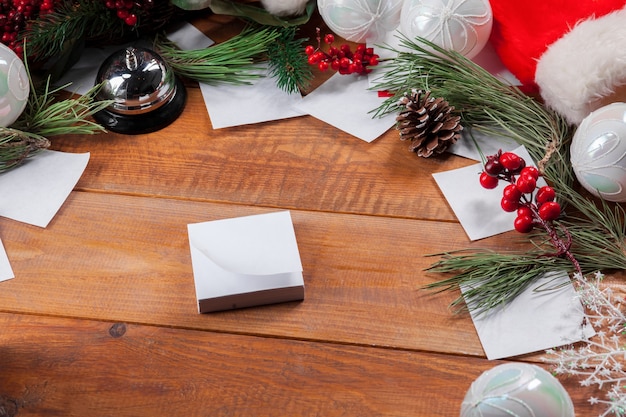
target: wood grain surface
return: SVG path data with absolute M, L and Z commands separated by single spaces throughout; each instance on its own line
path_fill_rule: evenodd
M 369 144 L 309 116 L 214 130 L 197 86 L 188 82 L 188 100 L 182 116 L 166 129 L 146 135 L 109 134 L 55 138 L 52 150 L 90 154 L 89 164 L 78 184 L 48 227 L 42 228 L 0 218 L 0 235 L 16 277 L 0 284 L 0 416 L 407 416 L 416 417 L 457 416 L 467 388 L 482 372 L 502 362 L 486 360 L 472 322 L 468 315 L 454 315 L 448 306 L 459 294 L 455 292 L 433 293 L 422 286 L 444 277 L 426 271 L 441 252 L 468 248 L 515 249 L 525 244 L 514 232 L 471 243 L 433 180 L 432 173 L 470 165 L 473 161 L 450 155 L 425 160 L 410 152 L 393 128 Z M 187 224 L 274 211 L 290 209 L 304 271 L 305 295 L 304 301 L 198 315 L 187 231 Z M 237 32 L 232 20 L 213 16 L 196 23 L 206 33 L 220 41 Z M 603 394 L 579 386 L 577 380 L 564 380 L 580 416 L 593 415 L 587 398 Z M 509 360 L 539 362 L 541 353 Z

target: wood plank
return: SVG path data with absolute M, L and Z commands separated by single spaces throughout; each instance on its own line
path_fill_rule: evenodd
M 302 302 L 205 315 L 197 314 L 186 224 L 271 211 L 276 209 L 91 193 L 74 192 L 48 228 L 42 229 L 4 219 L 0 220 L 1 237 L 17 278 L 2 283 L 0 310 L 17 312 L 164 325 L 168 326 L 341 342 L 477 355 L 483 352 L 470 319 L 451 315 L 447 305 L 459 295 L 455 293 L 434 294 L 419 288 L 441 277 L 423 272 L 434 260 L 423 255 L 475 246 L 496 248 L 512 247 L 510 235 L 470 245 L 459 224 L 303 211 L 291 211 L 304 269 L 306 299 Z
M 93 136 L 70 136 L 54 139 L 52 149 L 70 152 L 91 152 L 91 160 L 78 184 L 77 189 L 130 194 L 155 195 L 189 199 L 301 209 L 454 221 L 455 217 L 430 174 L 476 162 L 452 156 L 424 159 L 408 151 L 407 144 L 399 139 L 398 133 L 392 129 L 373 143 L 366 143 L 316 119 L 307 116 L 260 124 L 213 130 L 199 90 L 190 87 L 187 106 L 181 118 L 163 130 L 147 135 L 122 135 L 110 133 Z
M 173 329 L 128 324 L 21 315 L 0 314 L 0 404 L 5 404 L 6 416 L 119 416 L 268 416 L 287 415 L 310 416 L 385 416 L 448 417 L 458 415 L 461 402 L 472 381 L 484 371 L 500 363 L 478 359 L 388 349 L 295 341 Z M 578 386 L 573 379 L 563 382 L 575 402 L 577 416 L 594 415 L 586 400 L 590 390 Z

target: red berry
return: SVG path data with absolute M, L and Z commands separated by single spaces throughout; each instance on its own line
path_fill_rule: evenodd
M 522 205 L 517 209 L 517 213 L 518 217 L 526 216 L 533 217 L 533 212 L 530 207 L 526 206 L 527 205 Z
M 318 65 L 319 70 L 323 72 L 324 71 L 326 71 L 329 67 L 330 66 L 328 62 L 326 61 L 320 61 Z
M 312 45 L 307 45 L 305 48 L 305 54 L 308 56 L 312 55 L 315 51 L 315 47 Z
M 513 171 L 519 169 L 522 164 L 522 158 L 514 153 L 510 152 L 505 152 L 500 156 L 499 161 L 506 170 Z
M 518 200 L 521 198 L 522 194 L 521 192 L 515 184 L 509 184 L 504 188 L 503 193 L 503 197 L 509 200 Z
M 496 188 L 499 182 L 498 178 L 494 177 L 490 175 L 485 172 L 482 172 L 480 176 L 479 181 L 482 187 L 486 189 L 492 189 Z
M 517 210 L 519 206 L 519 201 L 517 200 L 511 200 L 504 198 L 502 198 L 501 202 L 501 206 L 504 211 L 509 212 L 513 212 Z
M 524 193 L 530 193 L 534 191 L 536 187 L 536 180 L 530 177 L 526 176 L 522 177 L 519 177 L 516 182 L 516 185 L 521 192 Z
M 138 19 L 136 15 L 135 14 L 131 14 L 123 20 L 128 26 L 135 26 L 137 23 Z
M 335 41 L 334 35 L 330 34 L 326 34 L 328 35 L 325 35 L 324 40 L 325 43 L 330 45 L 331 44 Z
M 561 210 L 559 203 L 552 201 L 551 202 L 547 202 L 542 205 L 539 209 L 539 215 L 542 220 L 549 221 L 554 220 L 559 217 Z
M 520 172 L 520 176 L 524 176 L 528 175 L 536 180 L 539 178 L 539 172 L 537 168 L 532 166 L 528 166 L 523 168 Z
M 488 173 L 489 175 L 496 176 L 501 173 L 504 168 L 500 162 L 496 159 L 494 158 L 490 158 L 492 159 L 488 159 L 484 166 L 484 171 Z
M 540 206 L 547 202 L 553 201 L 555 199 L 556 195 L 556 194 L 553 188 L 548 186 L 544 186 L 540 188 L 539 189 L 535 197 L 536 202 Z
M 521 233 L 529 233 L 533 228 L 533 220 L 531 216 L 523 215 L 522 216 L 518 215 L 514 221 L 514 226 L 515 230 Z

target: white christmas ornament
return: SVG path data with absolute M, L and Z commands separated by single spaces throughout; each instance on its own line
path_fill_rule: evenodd
M 286 16 L 299 15 L 303 13 L 305 9 L 308 0 L 261 0 L 262 6 L 271 14 L 278 16 Z
M 460 417 L 574 417 L 574 408 L 570 397 L 559 381 L 547 371 L 536 365 L 525 363 L 509 363 L 499 365 L 483 373 L 473 382 L 464 399 L 461 408 Z
M 363 42 L 367 41 L 374 43 L 383 39 L 387 33 L 394 30 L 399 26 L 403 0 L 317 0 L 318 10 L 323 20 L 334 33 L 350 41 L 357 42 Z
M 401 33 L 410 39 L 418 37 L 425 39 L 444 49 L 456 51 L 471 59 L 479 53 L 487 43 L 490 36 L 493 24 L 493 17 L 491 8 L 488 0 L 405 0 L 401 13 L 400 27 Z
M 27 103 L 30 89 L 28 74 L 22 61 L 13 51 L 3 44 L 0 44 L 0 127 L 7 127 L 14 123 L 23 111 Z
M 626 103 L 614 103 L 596 110 L 585 117 L 575 132 L 570 148 L 571 154 L 571 162 L 575 175 L 583 187 L 594 195 L 613 202 L 626 202 Z

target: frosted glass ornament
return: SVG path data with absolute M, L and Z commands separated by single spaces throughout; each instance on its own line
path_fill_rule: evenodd
M 578 180 L 584 188 L 594 195 L 613 202 L 626 202 L 626 103 L 613 103 L 598 109 L 589 114 L 581 123 L 574 134 L 570 148 L 572 168 Z
M 401 33 L 410 39 L 419 37 L 430 41 L 443 49 L 456 51 L 470 59 L 477 55 L 485 46 L 489 39 L 493 24 L 492 10 L 488 0 L 405 0 L 401 13 L 400 28 Z
M 350 41 L 357 42 L 363 42 L 367 41 L 374 43 L 383 39 L 387 33 L 394 30 L 399 26 L 403 0 L 317 0 L 318 10 L 323 20 L 334 33 Z
M 570 396 L 557 379 L 544 369 L 536 365 L 525 363 L 506 363 L 495 367 L 483 373 L 473 382 L 462 403 L 460 417 L 574 417 L 574 408 Z
M 14 123 L 22 113 L 27 103 L 30 89 L 30 85 L 28 75 L 22 60 L 9 48 L 5 44 L 0 44 L 0 127 L 7 127 Z

